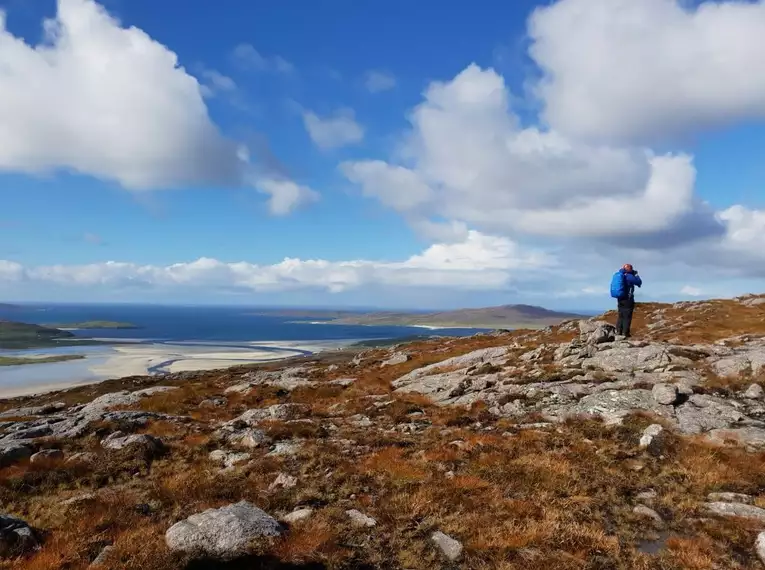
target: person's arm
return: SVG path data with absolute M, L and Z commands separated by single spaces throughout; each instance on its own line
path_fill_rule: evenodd
M 632 274 L 630 273 L 626 273 L 625 276 L 626 281 L 629 285 L 634 286 L 641 287 L 642 285 L 642 279 L 637 275 Z

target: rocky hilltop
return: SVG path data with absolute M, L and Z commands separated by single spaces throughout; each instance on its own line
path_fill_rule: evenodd
M 615 341 L 612 314 L 585 320 L 573 320 L 539 331 L 498 332 L 459 339 L 438 339 L 363 351 L 338 351 L 276 363 L 218 371 L 127 378 L 43 396 L 0 402 L 0 568 L 170 568 L 563 569 L 762 569 L 765 548 L 765 295 L 729 300 L 638 306 L 632 339 Z

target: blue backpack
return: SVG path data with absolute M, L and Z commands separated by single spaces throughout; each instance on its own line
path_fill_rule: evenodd
M 611 283 L 610 287 L 611 297 L 618 299 L 624 297 L 626 290 L 626 285 L 624 275 L 618 270 L 612 277 Z

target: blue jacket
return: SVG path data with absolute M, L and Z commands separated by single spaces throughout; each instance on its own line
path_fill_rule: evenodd
M 626 285 L 624 294 L 621 299 L 634 299 L 634 290 L 635 286 L 640 287 L 642 286 L 642 281 L 641 277 L 633 273 L 628 273 L 624 268 L 620 268 L 620 273 L 624 276 Z

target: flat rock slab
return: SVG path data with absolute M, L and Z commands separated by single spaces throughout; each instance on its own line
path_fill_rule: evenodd
M 0 468 L 12 465 L 31 457 L 32 453 L 32 449 L 26 445 L 19 443 L 12 442 L 0 445 Z
M 708 512 L 719 516 L 730 517 L 734 517 L 754 519 L 765 523 L 765 509 L 750 505 L 737 503 L 719 502 L 709 502 L 704 505 Z
M 266 512 L 246 501 L 241 502 L 217 509 L 210 509 L 194 515 L 173 525 L 166 533 L 165 538 L 168 548 L 172 551 L 208 556 L 220 559 L 230 559 L 246 554 L 253 540 L 263 537 L 276 537 L 283 533 L 283 527 Z
M 730 443 L 759 449 L 765 446 L 765 429 L 753 427 L 746 427 L 734 429 L 713 429 L 706 434 L 706 439 L 710 442 L 719 445 L 724 445 Z

